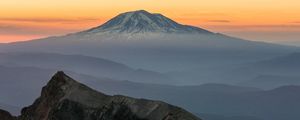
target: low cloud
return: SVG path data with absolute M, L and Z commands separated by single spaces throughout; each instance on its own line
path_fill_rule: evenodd
M 208 20 L 207 22 L 222 23 L 230 23 L 232 21 L 228 20 Z
M 54 18 L 0 18 L 0 21 L 7 22 L 25 22 L 42 23 L 69 23 L 86 22 L 90 22 L 99 21 L 99 19 L 97 18 L 77 18 L 71 19 L 70 17 L 70 19 Z
M 53 18 L 0 18 L 0 34 L 5 35 L 10 34 L 25 35 L 29 35 L 33 34 L 38 35 L 52 35 L 63 34 L 81 31 L 88 28 L 85 28 L 89 25 L 93 25 L 101 22 L 100 19 L 96 18 L 73 18 L 67 19 Z
M 224 13 L 210 12 L 194 12 L 192 13 L 185 13 L 181 15 L 186 16 L 191 16 L 195 17 L 204 16 L 223 16 L 227 15 Z
M 0 25 L 0 30 L 7 29 L 11 29 L 15 28 L 15 26 L 7 25 Z
M 284 24 L 267 25 L 262 25 L 259 24 L 255 25 L 208 25 L 212 27 L 228 28 L 298 28 L 296 29 L 300 28 L 300 25 Z
M 300 25 L 296 24 L 292 25 L 287 24 L 285 25 L 258 25 L 260 24 L 254 25 L 230 25 L 225 24 L 227 25 L 209 25 L 203 26 L 207 29 L 219 32 L 260 32 L 264 33 L 265 32 L 285 32 L 283 33 L 290 32 L 300 32 Z
M 295 22 L 291 22 L 293 23 L 300 24 L 300 21 L 293 21 Z
M 0 24 L 0 34 L 5 35 L 11 35 L 9 34 L 20 35 L 53 35 L 62 34 L 74 32 L 80 31 L 80 29 L 70 28 L 49 28 L 45 27 L 29 26 L 14 25 L 10 24 Z

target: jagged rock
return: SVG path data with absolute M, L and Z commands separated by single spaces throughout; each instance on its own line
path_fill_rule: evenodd
M 157 101 L 153 101 L 142 99 L 136 99 L 124 96 L 116 95 L 118 96 L 109 96 L 102 93 L 96 91 L 74 80 L 62 72 L 56 73 L 45 87 L 43 87 L 41 95 L 31 106 L 23 108 L 21 112 L 21 115 L 17 117 L 17 120 L 200 120 L 200 119 L 182 109 L 168 104 L 163 102 Z M 0 112 L 0 116 L 7 117 L 3 120 L 12 120 L 16 119 L 8 113 L 3 111 L 4 112 Z

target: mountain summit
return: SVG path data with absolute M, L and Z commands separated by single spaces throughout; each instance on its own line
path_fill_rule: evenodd
M 86 31 L 84 32 L 93 33 L 103 32 L 116 33 L 145 33 L 149 32 L 156 33 L 196 33 L 207 34 L 212 33 L 208 31 L 203 29 L 191 26 L 185 25 L 180 24 L 160 14 L 153 14 L 148 12 L 144 10 L 138 10 L 140 11 L 135 11 L 123 13 L 113 18 L 99 27 L 96 27 Z
M 154 101 L 143 99 L 137 99 L 119 95 L 113 96 L 106 95 L 100 92 L 98 92 L 74 80 L 62 72 L 56 73 L 48 83 L 42 90 L 41 96 L 31 105 L 22 109 L 20 116 L 16 117 L 5 111 L 0 109 L 0 116 L 1 120 L 69 120 L 201 120 L 201 119 L 182 109 L 178 107 L 162 102 L 158 101 Z

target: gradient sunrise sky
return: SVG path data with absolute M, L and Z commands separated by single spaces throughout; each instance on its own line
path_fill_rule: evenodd
M 87 29 L 99 25 L 120 13 L 131 11 L 144 9 L 150 12 L 161 13 L 180 23 L 198 26 L 214 32 L 218 32 L 233 36 L 260 41 L 287 43 L 300 42 L 300 0 L 0 0 L 0 42 L 5 43 L 32 39 L 75 32 Z

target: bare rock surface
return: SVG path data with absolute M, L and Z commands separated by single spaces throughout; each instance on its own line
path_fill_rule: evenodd
M 154 101 L 143 99 L 137 99 L 119 95 L 113 96 L 109 96 L 94 90 L 74 80 L 62 72 L 57 72 L 48 83 L 42 90 L 41 96 L 30 106 L 23 108 L 20 116 L 16 117 L 11 116 L 8 112 L 0 110 L 0 116 L 1 120 L 201 120 L 190 113 L 178 107 L 170 105 L 166 103 L 158 101 Z

